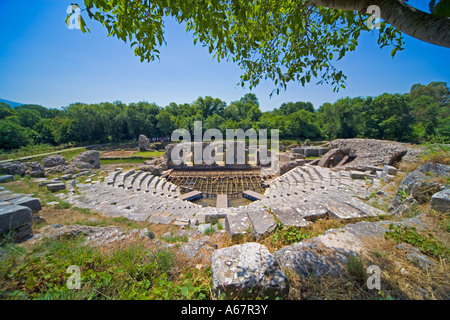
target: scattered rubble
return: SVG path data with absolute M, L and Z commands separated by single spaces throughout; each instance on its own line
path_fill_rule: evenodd
M 441 191 L 441 188 L 445 188 L 444 184 L 438 178 L 442 176 L 445 177 L 450 177 L 450 166 L 436 163 L 426 163 L 417 169 L 411 172 L 401 181 L 396 194 L 388 208 L 388 212 L 395 212 L 400 205 L 405 201 L 407 197 L 411 197 L 418 203 L 422 204 L 430 201 L 433 195 Z M 439 194 L 433 202 L 436 203 L 444 205 L 439 211 L 445 210 L 445 203 L 447 203 L 447 211 L 448 209 L 448 204 L 445 200 L 441 201 L 437 200 Z M 413 203 L 410 199 L 407 201 Z

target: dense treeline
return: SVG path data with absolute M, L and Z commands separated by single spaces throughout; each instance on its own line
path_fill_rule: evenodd
M 23 105 L 13 108 L 5 103 L 0 103 L 0 149 L 12 149 L 32 144 L 95 143 L 136 139 L 141 133 L 151 137 L 169 137 L 175 128 L 184 128 L 193 132 L 193 123 L 197 120 L 202 120 L 204 129 L 217 128 L 225 132 L 226 128 L 237 129 L 280 129 L 280 139 L 327 139 L 360 137 L 404 141 L 420 142 L 438 136 L 440 140 L 450 141 L 450 92 L 445 82 L 433 82 L 427 85 L 416 84 L 412 86 L 410 92 L 405 94 L 385 94 L 375 97 L 342 98 L 334 103 L 325 103 L 316 110 L 310 102 L 287 102 L 271 111 L 261 112 L 257 97 L 253 94 L 247 94 L 239 100 L 227 104 L 219 99 L 210 97 L 199 97 L 195 102 L 182 104 L 171 103 L 164 108 L 148 102 L 131 103 L 127 105 L 120 102 L 92 104 L 76 103 L 62 109 L 50 109 L 37 105 Z

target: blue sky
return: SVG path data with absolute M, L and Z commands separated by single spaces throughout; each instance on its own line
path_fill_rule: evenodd
M 375 96 L 384 92 L 395 93 L 406 93 L 414 83 L 427 84 L 432 81 L 442 81 L 450 83 L 450 49 L 431 45 L 405 35 L 406 49 L 400 52 L 392 60 L 389 48 L 381 49 L 377 46 L 377 30 L 365 34 L 360 39 L 360 44 L 356 51 L 346 56 L 340 64 L 347 77 L 347 88 L 335 93 L 330 85 L 316 85 L 314 80 L 305 87 L 295 83 L 289 84 L 288 89 L 270 97 L 274 85 L 270 82 L 263 82 L 251 91 L 237 85 L 241 72 L 235 63 L 213 60 L 207 49 L 198 44 L 194 47 L 192 34 L 186 34 L 184 26 L 170 20 L 166 24 L 166 44 L 160 48 L 161 60 L 149 63 L 141 62 L 129 46 L 116 38 L 107 37 L 107 31 L 96 22 L 89 20 L 85 12 L 83 16 L 91 31 L 85 34 L 78 30 L 69 30 L 64 23 L 67 8 L 73 0 L 44 0 L 34 1 L 0 0 L 0 98 L 23 103 L 35 103 L 51 108 L 59 108 L 75 102 L 94 103 L 119 100 L 126 103 L 142 101 L 154 102 L 163 107 L 172 102 L 180 103 L 193 102 L 200 96 L 211 96 L 219 98 L 228 103 L 238 99 L 248 92 L 256 93 L 263 111 L 279 107 L 281 103 L 291 101 L 311 101 L 316 108 L 326 102 L 333 102 L 342 97 Z M 410 0 L 410 4 L 427 12 L 427 0 Z

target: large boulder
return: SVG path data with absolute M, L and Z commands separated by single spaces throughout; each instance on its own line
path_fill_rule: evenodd
M 43 164 L 45 168 L 49 168 L 61 165 L 65 165 L 67 164 L 67 160 L 62 156 L 58 154 L 54 154 L 56 155 L 51 155 L 44 158 L 43 160 Z
M 142 133 L 139 137 L 138 144 L 139 150 L 142 151 L 146 151 L 150 149 L 150 143 L 149 139 L 144 135 Z
M 286 297 L 289 291 L 289 284 L 287 279 L 281 270 L 276 259 L 263 244 L 247 242 L 243 244 L 219 249 L 214 251 L 211 258 L 212 266 L 213 293 L 216 299 L 225 295 L 226 298 L 250 299 L 265 298 L 274 299 L 278 297 L 282 298 Z
M 75 166 L 80 169 L 99 169 L 100 167 L 100 154 L 98 151 L 94 150 L 88 150 L 90 151 L 83 152 L 76 156 L 72 158 L 71 164 Z
M 359 170 L 363 171 L 366 166 L 375 166 L 392 165 L 396 163 L 409 153 L 417 155 L 417 149 L 409 148 L 404 144 L 398 142 L 372 139 L 362 139 L 356 138 L 354 139 L 338 139 L 331 142 L 329 148 L 331 149 L 319 160 L 319 165 L 325 167 L 336 167 L 350 170 Z
M 29 175 L 33 177 L 45 177 L 45 172 L 44 167 L 38 162 L 25 162 L 14 161 L 10 162 L 0 163 L 0 173 L 3 173 L 11 175 L 19 175 L 23 176 L 25 175 Z

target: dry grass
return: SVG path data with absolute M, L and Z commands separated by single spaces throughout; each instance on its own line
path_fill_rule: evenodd
M 317 277 L 312 276 L 306 277 L 296 274 L 290 270 L 284 270 L 291 286 L 288 299 L 297 300 L 303 299 L 312 300 L 371 300 L 375 299 L 386 300 L 448 300 L 450 296 L 450 285 L 448 276 L 450 269 L 446 259 L 434 260 L 436 266 L 431 270 L 424 270 L 407 259 L 404 251 L 397 249 L 395 244 L 381 238 L 379 241 L 372 243 L 372 248 L 368 255 L 361 258 L 361 271 L 365 272 L 366 268 L 371 265 L 378 265 L 381 270 L 381 290 L 369 289 L 366 284 L 368 273 L 356 276 L 349 269 L 338 275 L 328 275 Z

